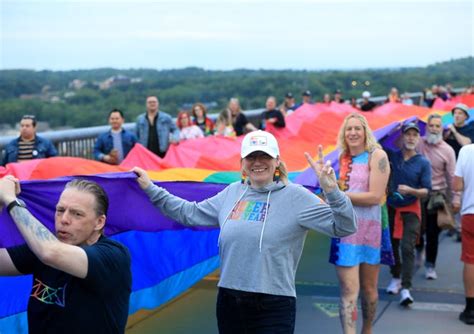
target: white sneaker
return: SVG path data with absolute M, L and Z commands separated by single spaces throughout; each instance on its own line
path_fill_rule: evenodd
M 402 289 L 401 292 L 400 305 L 405 307 L 413 303 L 414 301 L 414 300 L 411 295 L 409 290 L 407 289 Z
M 428 267 L 427 269 L 426 267 L 425 277 L 426 279 L 431 280 L 436 280 L 438 278 L 435 269 L 432 267 Z
M 386 292 L 390 294 L 394 294 L 394 295 L 398 294 L 401 288 L 401 279 L 393 278 L 392 278 L 390 282 L 390 283 L 386 289 Z

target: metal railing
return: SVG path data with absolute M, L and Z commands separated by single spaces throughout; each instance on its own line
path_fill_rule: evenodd
M 111 126 L 106 125 L 84 128 L 50 131 L 38 133 L 39 135 L 52 141 L 58 151 L 58 155 L 63 156 L 80 157 L 89 159 L 93 159 L 93 149 L 95 141 L 99 134 L 103 133 L 109 130 Z M 260 121 L 261 114 L 264 109 L 245 110 L 244 113 L 250 122 L 257 126 Z M 3 156 L 5 147 L 9 142 L 18 137 L 14 136 L 4 136 L 0 138 L 0 157 Z M 420 92 L 408 94 L 416 106 L 424 95 Z M 387 96 L 381 96 L 369 99 L 379 105 L 383 104 L 386 100 Z M 125 123 L 123 128 L 135 132 L 135 123 Z M 214 119 L 217 118 L 217 114 L 210 114 L 209 116 Z M 455 92 L 461 92 L 463 89 L 456 89 Z M 363 99 L 358 99 L 358 104 Z M 351 102 L 346 100 L 346 103 Z
M 103 126 L 99 126 L 84 128 L 61 130 L 56 130 L 43 132 L 39 132 L 38 135 L 50 140 L 57 149 L 59 156 L 80 157 L 88 159 L 94 159 L 93 154 L 93 150 L 96 139 L 100 134 L 110 130 L 110 125 L 105 125 Z M 257 124 L 260 119 L 260 115 L 264 109 L 257 109 L 253 110 L 249 110 L 244 112 L 250 122 Z M 9 142 L 18 136 L 4 136 L 0 138 L 0 157 L 3 157 L 5 147 Z M 126 123 L 122 126 L 127 130 L 131 131 L 135 133 L 135 123 Z M 217 114 L 209 114 L 210 118 L 215 119 L 217 118 Z M 175 117 L 172 121 L 176 121 Z

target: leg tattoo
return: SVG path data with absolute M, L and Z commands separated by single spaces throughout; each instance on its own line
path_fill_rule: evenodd
M 342 301 L 340 305 L 340 318 L 344 333 L 348 334 L 349 333 L 355 333 L 356 328 L 357 316 L 357 305 L 356 301 L 352 301 L 346 302 Z

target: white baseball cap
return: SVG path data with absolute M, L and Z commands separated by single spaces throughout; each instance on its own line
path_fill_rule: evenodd
M 276 158 L 280 155 L 278 143 L 275 137 L 270 133 L 262 130 L 258 130 L 249 133 L 245 136 L 242 142 L 241 151 L 241 157 L 244 158 L 250 154 L 257 151 L 261 151 L 266 153 L 272 157 L 272 158 Z
M 370 98 L 371 95 L 369 91 L 365 91 L 362 93 L 362 97 L 365 98 Z

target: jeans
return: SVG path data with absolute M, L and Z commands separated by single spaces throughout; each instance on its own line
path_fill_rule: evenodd
M 392 207 L 388 207 L 390 228 L 392 239 L 392 245 L 395 262 L 395 266 L 391 266 L 390 272 L 394 278 L 400 278 L 400 273 L 402 280 L 401 284 L 403 289 L 410 289 L 412 285 L 411 282 L 414 270 L 415 247 L 416 241 L 420 231 L 420 221 L 415 213 L 407 212 L 403 212 L 401 213 L 403 224 L 403 234 L 401 240 L 393 238 L 394 221 L 395 211 Z M 401 245 L 401 259 L 400 257 L 399 248 Z
M 219 288 L 217 300 L 216 310 L 219 332 L 221 334 L 248 334 L 252 333 L 257 334 L 283 333 L 288 334 L 294 333 L 296 308 L 296 298 L 289 296 L 282 296 L 259 293 L 248 292 L 223 288 Z
M 426 254 L 425 267 L 435 267 L 438 252 L 439 236 L 441 231 L 438 226 L 437 219 L 437 211 L 431 212 L 426 207 L 422 208 L 425 210 L 426 234 Z

